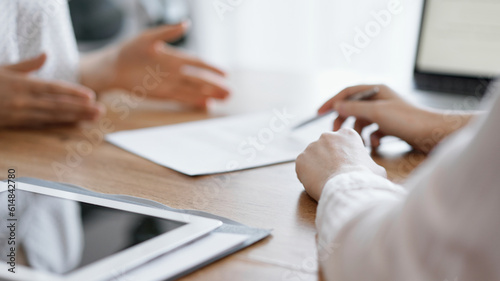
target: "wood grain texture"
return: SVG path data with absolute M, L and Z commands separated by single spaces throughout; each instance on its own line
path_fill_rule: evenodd
M 89 137 L 101 125 L 97 124 L 83 124 L 78 127 L 52 128 L 40 130 L 0 130 L 0 179 L 6 179 L 8 167 L 16 167 L 18 177 L 32 177 L 75 184 L 99 192 L 114 194 L 125 194 L 155 200 L 175 208 L 201 210 L 232 219 L 253 227 L 273 229 L 272 236 L 254 245 L 204 268 L 181 280 L 319 280 L 315 242 L 315 221 L 316 203 L 306 195 L 296 176 L 293 163 L 284 164 L 238 172 L 211 176 L 189 177 L 150 162 L 103 141 L 97 134 Z M 112 126 L 111 131 L 155 126 L 209 118 L 206 112 L 171 112 L 160 109 L 146 109 L 139 107 L 127 113 L 109 112 L 104 120 Z M 390 178 L 400 183 L 426 157 L 417 153 L 393 150 L 388 146 L 388 150 L 374 157 L 377 162 L 386 167 Z M 80 157 L 74 157 L 74 151 L 86 152 Z M 63 169 L 56 169 L 61 166 L 67 167 Z

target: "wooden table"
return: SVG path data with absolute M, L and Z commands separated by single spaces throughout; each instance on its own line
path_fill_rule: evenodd
M 90 140 L 85 133 L 92 129 L 98 128 L 100 124 L 83 124 L 79 127 L 53 128 L 41 130 L 0 130 L 0 179 L 6 179 L 8 167 L 16 167 L 18 177 L 32 177 L 74 184 L 104 193 L 133 195 L 154 200 L 175 208 L 201 210 L 232 219 L 253 227 L 273 229 L 272 236 L 252 246 L 212 264 L 182 279 L 188 280 L 319 280 L 315 242 L 315 222 L 316 203 L 304 193 L 303 188 L 296 176 L 293 163 L 213 176 L 189 177 L 150 162 L 103 141 L 92 146 L 88 154 L 78 159 L 71 159 L 72 152 L 84 141 Z M 154 126 L 209 118 L 206 112 L 170 112 L 163 110 L 147 110 L 139 107 L 130 111 L 125 118 L 119 113 L 109 112 L 104 120 L 110 123 L 113 131 Z M 386 167 L 390 178 L 397 182 L 402 181 L 425 157 L 421 154 L 405 151 L 393 151 L 389 149 L 381 155 L 374 155 L 377 162 Z M 73 166 L 58 172 L 54 171 L 54 163 L 69 163 Z

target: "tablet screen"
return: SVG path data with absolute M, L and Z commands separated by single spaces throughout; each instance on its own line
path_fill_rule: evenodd
M 34 269 L 59 274 L 66 274 L 132 246 L 170 231 L 184 225 L 184 223 L 86 203 L 21 190 L 17 190 L 16 223 L 16 235 L 17 257 L 26 265 Z M 9 253 L 8 241 L 9 229 L 2 226 L 0 230 L 0 243 L 1 259 L 5 260 Z M 7 202 L 7 192 L 1 192 L 0 197 L 0 202 Z M 4 210 L 0 210 L 1 217 L 8 217 Z

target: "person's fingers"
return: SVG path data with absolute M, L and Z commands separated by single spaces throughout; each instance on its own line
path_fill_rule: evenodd
M 9 127 L 41 127 L 49 125 L 63 124 L 67 124 L 76 123 L 82 120 L 76 120 L 71 116 L 64 114 L 60 114 L 54 119 L 54 113 L 35 110 L 26 110 L 24 111 L 16 112 L 9 123 Z
M 208 100 L 207 98 L 195 98 L 189 97 L 189 93 L 185 92 L 183 94 L 176 97 L 175 100 L 189 106 L 200 109 L 205 109 L 207 108 Z
M 75 122 L 83 120 L 94 120 L 103 114 L 105 110 L 101 104 L 83 104 L 69 100 L 64 100 L 51 97 L 46 98 L 38 98 L 30 100 L 26 105 L 25 109 L 45 113 L 50 116 L 52 116 L 54 122 Z
M 334 109 L 337 102 L 342 101 L 346 99 L 350 96 L 363 91 L 369 90 L 375 87 L 380 87 L 376 85 L 357 85 L 359 86 L 355 86 L 349 87 L 343 90 L 323 104 L 318 110 L 318 114 L 322 114 L 332 109 Z
M 162 41 L 171 42 L 176 40 L 183 36 L 189 26 L 189 22 L 184 22 L 174 25 L 164 25 L 148 30 L 145 35 L 152 41 L 158 41 L 156 40 Z
M 197 67 L 211 71 L 218 74 L 222 76 L 226 76 L 226 73 L 222 70 L 203 61 L 197 58 L 186 57 L 184 60 L 185 65 L 187 65 Z
M 379 130 L 378 130 L 374 132 L 370 135 L 371 148 L 376 149 L 380 146 L 381 140 L 384 136 L 385 138 L 385 134 L 384 134 Z
M 350 128 L 342 128 L 336 133 L 338 134 L 348 138 L 352 140 L 354 139 L 359 142 L 359 143 L 364 145 L 364 141 L 359 133 L 358 133 L 354 130 Z
M 46 116 L 44 123 L 50 124 L 65 123 L 76 123 L 82 121 L 90 121 L 95 120 L 102 116 L 104 111 L 101 106 L 96 105 L 95 107 L 91 108 L 81 108 L 73 110 L 74 111 L 68 110 L 63 111 L 55 110 L 46 110 L 42 108 L 37 109 L 32 111 L 37 112 Z M 61 104 L 57 106 L 60 108 L 60 105 L 65 106 Z
M 207 97 L 194 97 L 190 91 L 181 91 L 183 92 L 179 92 L 179 94 L 172 98 L 175 100 L 185 105 L 199 109 L 207 109 L 208 99 Z
M 43 66 L 45 62 L 47 57 L 45 53 L 42 53 L 36 57 L 22 61 L 18 63 L 4 66 L 3 68 L 7 70 L 26 73 L 34 71 L 39 69 Z
M 333 131 L 338 131 L 342 126 L 346 120 L 347 119 L 341 116 L 338 116 L 334 121 L 333 127 Z
M 226 99 L 229 95 L 229 89 L 220 83 L 218 83 L 214 80 L 201 78 L 199 77 L 188 75 L 183 75 L 182 78 L 185 82 L 191 85 L 195 89 L 193 90 L 198 90 L 200 94 L 213 98 L 220 99 Z
M 27 85 L 29 90 L 33 96 L 37 97 L 42 95 L 47 94 L 63 95 L 75 98 L 80 99 L 85 102 L 94 101 L 96 96 L 94 91 L 86 87 L 61 81 L 45 81 L 37 79 L 30 79 L 30 81 Z
M 375 122 L 374 117 L 378 106 L 380 101 L 343 101 L 339 102 L 335 105 L 335 109 L 339 115 L 344 117 L 355 116 L 353 117 L 364 119 L 368 121 Z
M 192 107 L 204 109 L 207 107 L 207 102 L 209 97 L 199 93 L 199 91 L 191 87 L 184 85 L 171 90 L 173 94 L 164 97 L 179 102 Z M 155 97 L 161 99 L 161 96 L 157 96 Z
M 361 135 L 364 128 L 372 124 L 372 122 L 359 118 L 357 118 L 354 124 L 354 125 L 353 129 L 360 135 Z
M 26 110 L 22 110 L 24 111 L 17 111 L 12 114 L 11 119 L 9 123 L 9 127 L 35 127 L 50 121 L 51 119 L 44 113 L 43 113 L 36 111 Z

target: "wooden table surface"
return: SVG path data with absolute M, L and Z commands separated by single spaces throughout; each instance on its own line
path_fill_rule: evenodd
M 17 177 L 32 177 L 74 184 L 104 193 L 132 195 L 154 200 L 175 208 L 201 210 L 232 219 L 253 227 L 273 229 L 271 236 L 256 244 L 185 277 L 181 280 L 320 280 L 317 264 L 315 241 L 315 222 L 316 203 L 304 191 L 296 176 L 293 163 L 279 165 L 213 176 L 189 177 L 155 164 L 103 141 L 96 135 L 95 144 L 88 149 L 82 143 L 89 140 L 88 131 L 99 128 L 98 124 L 83 124 L 78 127 L 52 128 L 40 130 L 0 130 L 0 179 L 6 179 L 8 168 L 16 167 Z M 113 131 L 155 126 L 210 118 L 206 112 L 170 112 L 163 110 L 142 109 L 138 107 L 127 113 L 127 119 L 118 113 L 109 112 L 104 120 L 110 124 Z M 374 156 L 377 162 L 387 168 L 390 179 L 400 182 L 424 159 L 423 155 L 405 150 L 392 150 L 388 143 L 384 152 Z M 88 154 L 81 157 L 74 157 L 77 149 Z

